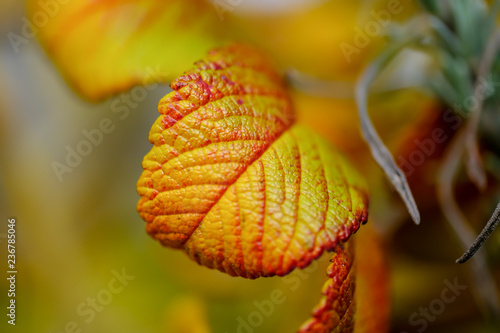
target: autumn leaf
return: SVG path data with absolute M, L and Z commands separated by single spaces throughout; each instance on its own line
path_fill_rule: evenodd
M 334 332 L 338 333 L 343 332 L 353 332 L 354 327 L 355 299 L 354 295 L 355 289 L 355 284 L 354 259 L 351 241 L 342 246 L 340 245 L 336 248 L 330 264 L 327 269 L 327 273 L 328 279 L 323 288 L 322 292 L 323 296 L 319 303 L 313 311 L 313 317 L 301 326 L 298 333 L 305 333 Z
M 262 276 L 285 275 L 296 267 L 303 268 L 327 250 L 331 250 L 351 236 L 367 218 L 367 193 L 363 181 L 342 155 L 308 128 L 294 124 L 294 114 L 284 87 L 279 77 L 261 55 L 251 48 L 234 44 L 211 52 L 191 70 L 171 83 L 172 91 L 159 102 L 158 109 L 161 115 L 152 127 L 149 138 L 154 147 L 145 157 L 143 163 L 144 171 L 137 184 L 138 192 L 142 197 L 138 204 L 138 211 L 146 223 L 146 232 L 166 246 L 183 249 L 192 259 L 203 265 L 236 276 L 255 278 Z
M 301 326 L 298 333 L 341 332 L 370 333 L 384 333 L 388 331 L 390 310 L 388 265 L 381 241 L 373 228 L 369 225 L 356 235 L 356 238 L 342 245 L 337 246 L 327 269 L 327 280 L 321 292 L 322 296 L 317 306 L 313 309 L 312 317 Z M 354 252 L 361 254 L 354 261 Z
M 168 81 L 181 74 L 180 70 L 191 65 L 199 54 L 203 54 L 221 40 L 214 37 L 217 32 L 219 20 L 208 3 L 202 0 L 184 1 L 172 0 L 165 2 L 150 0 L 101 1 L 83 0 L 73 0 L 57 6 L 46 24 L 38 29 L 38 37 L 47 52 L 72 86 L 87 99 L 98 100 L 138 85 L 144 85 Z M 44 1 L 29 0 L 27 5 L 30 18 L 36 14 L 47 10 Z
M 384 333 L 389 331 L 390 315 L 390 286 L 388 254 L 384 249 L 382 241 L 380 237 L 374 229 L 373 220 L 357 234 L 354 240 L 355 252 L 357 254 L 354 267 L 356 273 L 355 290 L 355 301 L 356 305 L 355 322 L 355 333 Z

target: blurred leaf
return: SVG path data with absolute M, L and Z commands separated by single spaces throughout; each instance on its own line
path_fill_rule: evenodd
M 212 8 L 206 2 L 199 0 L 188 1 L 172 0 L 165 2 L 150 0 L 103 1 L 81 0 L 73 0 L 53 8 L 38 0 L 28 0 L 29 17 L 46 12 L 51 16 L 47 24 L 39 28 L 38 36 L 43 46 L 69 82 L 84 97 L 95 101 L 128 89 L 136 85 L 144 85 L 168 81 L 181 74 L 182 69 L 192 64 L 198 55 L 202 54 L 215 45 L 214 35 L 219 21 Z
M 356 304 L 355 325 L 355 333 L 383 333 L 388 332 L 389 328 L 390 308 L 390 291 L 389 270 L 387 256 L 383 248 L 382 242 L 371 225 L 369 224 L 356 234 L 354 244 L 357 255 L 355 263 L 356 277 L 356 285 L 355 300 Z
M 173 91 L 160 101 L 158 108 L 161 115 L 153 126 L 149 139 L 155 145 L 143 162 L 144 171 L 138 183 L 138 192 L 142 197 L 138 205 L 139 214 L 147 222 L 145 230 L 164 245 L 184 249 L 189 256 L 201 264 L 230 274 L 249 278 L 287 274 L 296 267 L 305 267 L 325 250 L 334 249 L 341 241 L 345 241 L 366 221 L 368 196 L 363 181 L 342 155 L 334 150 L 329 144 L 307 128 L 293 124 L 293 114 L 288 97 L 279 77 L 260 54 L 250 48 L 240 45 L 232 45 L 211 52 L 191 70 L 171 84 Z
M 330 0 L 315 4 L 304 10 L 290 13 L 261 15 L 250 15 L 234 18 L 233 23 L 238 28 L 237 35 L 238 39 L 245 38 L 250 42 L 258 45 L 268 54 L 274 58 L 279 59 L 279 66 L 286 69 L 290 67 L 323 78 L 331 78 L 354 81 L 360 70 L 384 44 L 385 30 L 392 24 L 403 20 L 415 12 L 415 3 L 409 2 L 398 2 L 391 0 L 364 1 L 360 0 L 349 1 L 335 0 Z
M 177 299 L 170 303 L 166 311 L 165 326 L 164 332 L 187 333 L 210 333 L 210 330 L 207 317 L 205 304 L 198 298 L 194 296 L 184 296 L 184 297 Z

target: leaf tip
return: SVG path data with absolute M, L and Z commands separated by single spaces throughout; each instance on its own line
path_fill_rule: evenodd
M 410 211 L 410 214 L 413 220 L 416 225 L 420 225 L 421 219 L 419 212 L 416 206 L 412 209 L 414 211 Z

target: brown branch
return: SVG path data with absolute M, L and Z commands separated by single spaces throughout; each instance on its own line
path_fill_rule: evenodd
M 491 70 L 492 65 L 498 52 L 500 45 L 500 33 L 497 29 L 492 35 L 489 40 L 486 48 L 480 62 L 473 94 L 473 101 L 475 101 L 473 107 L 470 111 L 471 115 L 466 126 L 466 167 L 468 175 L 472 182 L 481 190 L 486 189 L 486 175 L 478 148 L 477 135 L 481 113 L 483 108 L 484 101 L 487 97 L 485 92 L 486 88 L 481 86 L 487 81 L 487 77 Z
M 472 257 L 480 248 L 489 237 L 490 235 L 500 222 L 500 202 L 499 202 L 492 216 L 476 239 L 466 252 L 465 252 L 463 256 L 456 260 L 457 263 L 464 263 Z
M 453 195 L 453 181 L 457 173 L 461 158 L 464 154 L 466 135 L 466 128 L 462 128 L 457 134 L 446 153 L 438 175 L 438 200 L 442 210 L 450 226 L 457 236 L 463 248 L 468 249 L 470 244 L 474 242 L 474 232 L 467 222 L 467 220 L 460 209 Z M 470 260 L 473 267 L 471 270 L 476 283 L 475 284 L 481 297 L 497 315 L 500 313 L 497 296 L 497 289 L 493 279 L 489 271 L 484 254 L 479 252 Z
M 484 79 L 491 69 L 492 63 L 500 45 L 498 32 L 494 32 L 488 42 L 488 45 L 481 59 L 481 63 L 474 88 L 475 103 L 467 124 L 457 134 L 447 152 L 442 163 L 438 177 L 438 199 L 443 212 L 451 227 L 455 231 L 467 254 L 472 252 L 470 244 L 478 246 L 473 250 L 475 254 L 498 223 L 495 213 L 485 228 L 488 231 L 480 233 L 486 238 L 474 241 L 474 233 L 454 198 L 453 191 L 453 184 L 462 156 L 467 153 L 467 171 L 473 182 L 480 188 L 486 185 L 486 177 L 477 147 L 477 131 L 482 108 L 486 97 L 481 87 Z M 497 289 L 488 269 L 483 253 L 478 253 L 471 259 L 474 266 L 473 272 L 476 284 L 482 297 L 496 314 L 500 313 L 498 301 L 496 297 Z M 471 254 L 467 259 L 472 258 Z

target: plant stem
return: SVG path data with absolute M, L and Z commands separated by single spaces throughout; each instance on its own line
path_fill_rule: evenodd
M 380 138 L 371 121 L 367 111 L 368 93 L 370 86 L 386 64 L 390 62 L 398 52 L 409 44 L 409 42 L 398 43 L 387 49 L 372 62 L 364 71 L 356 84 L 355 93 L 358 113 L 360 117 L 361 131 L 364 139 L 369 146 L 373 157 L 384 171 L 393 185 L 403 200 L 412 218 L 416 224 L 420 224 L 420 215 L 418 209 L 404 173 L 396 164 L 392 155 Z

